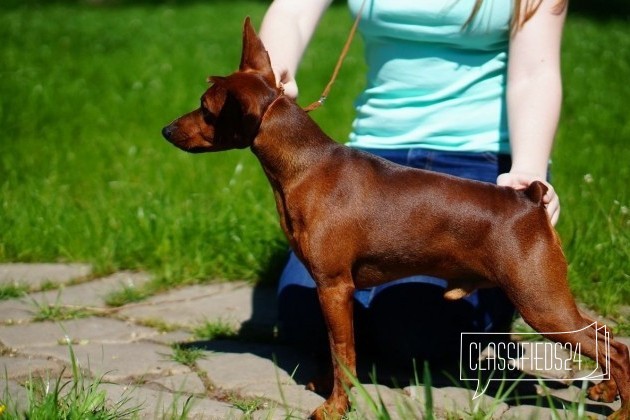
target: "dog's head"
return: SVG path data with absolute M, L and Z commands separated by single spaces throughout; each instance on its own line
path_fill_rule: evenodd
M 253 29 L 249 18 L 245 19 L 243 34 L 243 47 L 239 70 L 226 77 L 213 76 L 208 79 L 211 85 L 202 96 L 199 108 L 178 118 L 162 130 L 163 137 L 182 150 L 193 153 L 228 150 L 250 146 L 257 133 L 263 115 L 266 109 L 281 92 L 276 83 L 269 57 L 262 42 Z

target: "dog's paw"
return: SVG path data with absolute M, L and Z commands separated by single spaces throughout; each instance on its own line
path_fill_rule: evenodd
M 315 420 L 337 420 L 342 419 L 348 407 L 348 399 L 343 398 L 339 400 L 328 400 L 314 411 L 309 418 Z
M 588 398 L 594 401 L 598 401 L 608 403 L 614 402 L 616 398 L 617 394 L 617 387 L 613 380 L 607 380 L 593 386 L 589 388 L 587 392 Z

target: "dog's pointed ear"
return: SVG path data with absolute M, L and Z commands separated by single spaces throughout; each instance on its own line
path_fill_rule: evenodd
M 256 33 L 252 25 L 249 17 L 246 17 L 243 30 L 243 46 L 239 70 L 243 71 L 252 70 L 260 72 L 275 86 L 275 77 L 273 73 L 269 56 L 262 42 Z

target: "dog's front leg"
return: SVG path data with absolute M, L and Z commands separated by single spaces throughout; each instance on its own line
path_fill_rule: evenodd
M 332 358 L 334 380 L 332 393 L 325 403 L 316 409 L 311 416 L 312 419 L 329 419 L 340 418 L 348 408 L 349 400 L 346 390 L 350 388 L 351 382 L 347 374 L 356 375 L 356 362 L 353 326 L 353 296 L 354 288 L 349 277 L 318 282 L 318 294 L 321 307 L 327 327 Z

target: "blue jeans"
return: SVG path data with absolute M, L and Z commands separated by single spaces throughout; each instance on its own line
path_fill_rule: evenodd
M 359 352 L 368 352 L 377 357 L 382 356 L 390 359 L 409 360 L 413 358 L 436 361 L 447 360 L 459 354 L 460 332 L 503 332 L 509 330 L 514 314 L 514 308 L 501 290 L 497 288 L 479 290 L 458 301 L 447 301 L 443 297 L 446 282 L 441 279 L 425 276 L 412 276 L 367 289 L 355 290 L 355 338 Z M 280 337 L 291 343 L 311 349 L 327 350 L 327 335 L 313 279 L 294 253 L 290 252 L 288 261 L 281 275 L 278 290 Z M 399 164 L 494 183 L 499 174 L 509 171 L 511 162 L 509 156 L 490 153 L 457 153 L 415 149 L 400 150 L 362 149 Z

